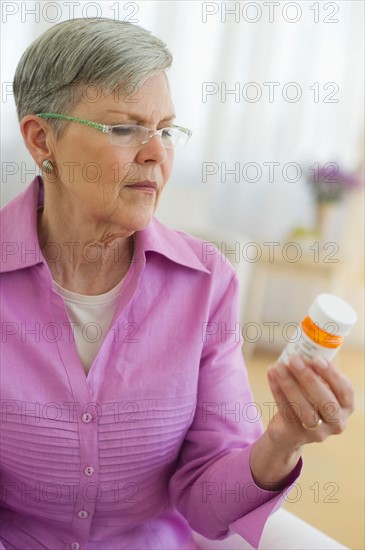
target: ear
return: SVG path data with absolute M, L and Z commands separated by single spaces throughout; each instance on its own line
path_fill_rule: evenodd
M 54 160 L 53 149 L 52 145 L 53 141 L 51 131 L 46 122 L 34 115 L 27 115 L 20 121 L 20 129 L 24 139 L 27 148 L 38 166 L 41 167 L 42 163 L 45 159 Z

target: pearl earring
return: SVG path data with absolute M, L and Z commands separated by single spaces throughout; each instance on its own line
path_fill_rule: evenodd
M 52 173 L 54 168 L 52 162 L 49 160 L 44 160 L 42 163 L 42 169 L 47 173 Z

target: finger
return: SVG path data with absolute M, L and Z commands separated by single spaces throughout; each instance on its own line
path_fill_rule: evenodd
M 287 398 L 281 387 L 280 382 L 277 377 L 276 372 L 276 366 L 268 371 L 268 375 L 270 387 L 277 404 L 281 416 L 292 424 L 296 420 L 300 425 L 299 419 L 295 411 L 290 402 Z
M 278 403 L 280 403 L 286 405 L 287 401 L 285 396 L 283 392 L 281 391 L 279 382 L 278 382 L 274 373 L 272 370 L 268 370 L 267 375 L 268 375 L 269 383 L 271 389 L 275 398 L 277 399 Z
M 293 377 L 297 383 L 297 387 L 292 383 L 291 385 L 287 384 L 289 390 L 284 391 L 289 398 L 298 399 L 301 405 L 303 400 L 297 393 L 304 389 L 309 398 L 311 405 L 303 410 L 303 421 L 308 424 L 305 418 L 308 413 L 313 418 L 313 413 L 316 422 L 318 419 L 318 413 L 326 424 L 338 424 L 342 415 L 341 407 L 329 385 L 325 383 L 322 379 L 310 366 L 307 361 L 303 361 L 302 357 L 296 356 L 292 356 L 287 367 Z M 313 411 L 317 411 L 315 415 Z
M 304 420 L 299 418 L 292 406 L 293 404 L 287 398 L 281 386 L 282 381 L 281 381 L 276 373 L 277 364 L 268 370 L 269 383 L 273 393 L 273 394 L 279 405 L 280 418 L 282 419 L 287 431 L 284 437 L 285 441 L 287 441 L 294 436 L 297 446 L 299 434 L 300 434 L 300 444 L 316 441 L 319 442 L 323 441 L 330 433 L 324 422 L 317 430 L 307 430 L 302 423 Z M 307 423 L 311 425 L 317 424 L 317 418 L 314 422 Z M 292 413 L 288 415 L 288 411 L 292 411 Z
M 355 405 L 354 389 L 351 380 L 332 363 L 323 357 L 317 356 L 311 361 L 309 363 L 312 369 L 319 374 L 330 387 L 341 407 L 346 408 L 353 412 Z
M 322 379 L 324 384 L 328 387 L 339 404 L 343 408 L 347 408 L 352 412 L 354 408 L 354 392 L 352 384 L 349 378 L 342 373 L 329 361 L 322 356 L 318 356 L 312 360 L 305 360 L 298 356 L 290 356 L 293 358 L 295 362 L 300 362 L 300 361 L 311 368 Z M 291 369 L 294 373 L 296 369 Z
M 303 387 L 287 366 L 282 363 L 276 366 L 274 370 L 278 377 L 281 389 L 285 395 L 286 399 L 292 404 L 292 408 L 300 421 L 308 425 L 314 425 L 318 423 L 319 417 L 323 418 L 323 413 L 326 413 L 316 403 L 311 396 L 312 387 Z M 316 376 L 313 372 L 311 376 Z

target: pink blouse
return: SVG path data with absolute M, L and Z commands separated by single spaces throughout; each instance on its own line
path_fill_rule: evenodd
M 2 209 L 1 307 L 2 311 L 1 385 L 1 452 L 0 549 L 41 550 L 194 549 L 192 529 L 211 539 L 223 539 L 235 531 L 257 548 L 267 518 L 281 503 L 302 469 L 302 458 L 292 472 L 286 490 L 270 491 L 259 488 L 253 480 L 248 462 L 252 446 L 263 432 L 261 418 L 252 412 L 255 405 L 242 355 L 242 342 L 232 330 L 239 319 L 239 289 L 237 275 L 224 256 L 191 235 L 166 227 L 154 217 L 146 228 L 136 233 L 135 258 L 122 284 L 118 304 L 108 332 L 87 374 L 79 358 L 63 299 L 53 288 L 50 270 L 39 248 L 36 209 L 44 202 L 44 183 L 38 175 L 26 189 Z

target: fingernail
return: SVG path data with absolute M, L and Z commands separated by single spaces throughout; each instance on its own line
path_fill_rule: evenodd
M 274 372 L 273 374 L 272 370 L 270 370 L 270 366 L 267 372 L 268 376 L 271 380 L 275 379 Z
M 294 355 L 290 357 L 290 362 L 294 367 L 296 369 L 300 371 L 304 369 L 305 368 L 305 364 L 304 363 L 299 356 L 295 355 Z
M 277 367 L 278 363 L 276 360 L 275 362 L 271 364 L 267 367 L 267 371 L 269 371 Z
M 328 364 L 326 360 L 326 359 L 321 356 L 315 356 L 313 360 L 313 363 L 317 366 L 322 369 L 326 369 L 328 368 Z
M 284 378 L 288 377 L 288 373 L 289 375 L 287 368 L 284 364 L 280 364 L 275 370 L 278 375 L 282 378 Z

